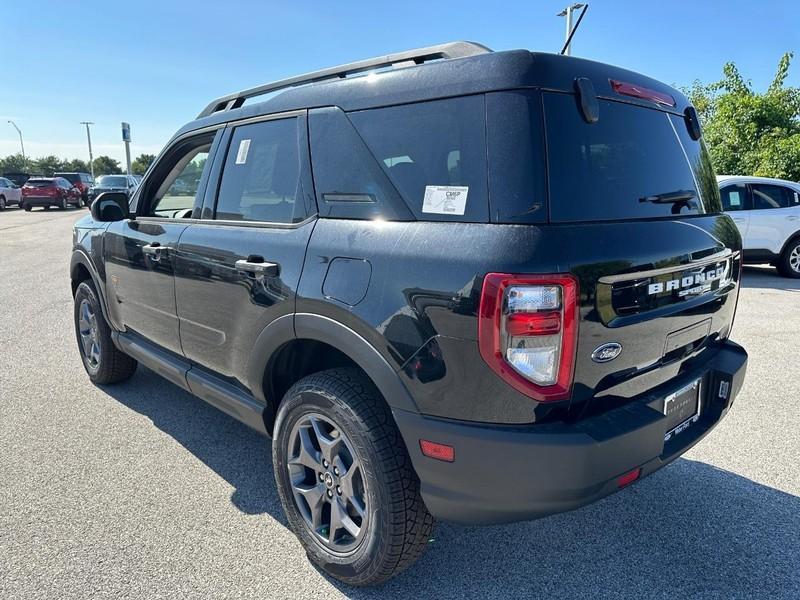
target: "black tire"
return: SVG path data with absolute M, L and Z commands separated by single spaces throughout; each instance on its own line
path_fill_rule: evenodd
M 800 237 L 796 237 L 788 243 L 781 256 L 777 264 L 778 271 L 783 277 L 794 278 L 800 278 Z
M 27 204 L 24 204 L 20 206 L 27 212 L 29 212 L 32 210 L 32 206 Z
M 277 415 L 273 440 L 273 465 L 279 495 L 291 529 L 302 543 L 311 562 L 327 574 L 349 585 L 364 586 L 380 584 L 401 572 L 418 560 L 429 541 L 434 522 L 421 497 L 419 480 L 413 469 L 406 448 L 388 407 L 371 381 L 355 368 L 339 368 L 312 374 L 297 382 L 285 395 Z M 356 455 L 363 478 L 362 492 L 365 503 L 366 525 L 361 521 L 364 533 L 355 547 L 345 553 L 335 552 L 313 532 L 299 508 L 293 490 L 289 464 L 294 432 L 300 423 L 316 414 L 334 424 Z
M 43 208 L 43 210 L 48 211 L 50 210 L 51 206 L 49 205 L 45 205 Z
M 5 210 L 6 206 L 6 200 L 4 196 L 0 196 L 0 211 Z
M 86 371 L 91 381 L 96 384 L 113 384 L 129 379 L 135 372 L 138 364 L 136 360 L 119 350 L 114 344 L 111 338 L 111 329 L 104 319 L 98 297 L 94 286 L 90 279 L 79 284 L 76 291 L 74 301 L 74 322 L 79 351 Z M 98 348 L 95 361 L 85 348 L 82 333 L 81 320 L 84 301 L 91 310 L 95 328 L 94 335 Z
M 66 210 L 68 207 L 68 201 L 66 197 L 62 197 L 58 203 L 58 207 L 62 210 Z

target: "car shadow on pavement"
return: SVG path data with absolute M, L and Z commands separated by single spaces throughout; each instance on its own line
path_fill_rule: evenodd
M 800 597 L 800 498 L 701 462 L 682 458 L 639 483 L 597 503 L 569 513 L 530 522 L 490 527 L 477 527 L 438 523 L 428 551 L 417 564 L 379 589 L 357 589 L 329 580 L 345 595 L 358 599 L 390 597 L 482 598 L 601 597 Z M 235 488 L 230 501 L 247 515 L 267 513 L 286 526 L 274 484 L 268 440 L 231 418 L 141 367 L 130 383 L 104 388 L 115 400 L 144 415 Z
M 766 266 L 744 266 L 741 284 L 741 288 L 759 288 L 781 290 L 789 290 L 793 291 L 800 290 L 800 279 L 794 279 L 780 276 L 774 267 Z

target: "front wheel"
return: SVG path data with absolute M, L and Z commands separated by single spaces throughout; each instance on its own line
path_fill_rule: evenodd
M 110 384 L 123 381 L 131 377 L 137 368 L 137 361 L 119 350 L 114 344 L 111 338 L 111 330 L 104 318 L 94 285 L 89 281 L 83 281 L 77 288 L 74 300 L 74 321 L 79 350 L 84 367 L 92 382 L 98 384 Z
M 782 254 L 777 265 L 779 273 L 785 277 L 796 278 L 800 278 L 800 238 L 796 238 L 791 240 Z
M 308 376 L 295 384 L 286 394 L 277 415 L 273 441 L 273 464 L 279 495 L 291 529 L 300 540 L 312 562 L 332 577 L 351 585 L 364 586 L 382 583 L 412 565 L 423 552 L 430 538 L 433 520 L 420 495 L 420 485 L 401 436 L 383 399 L 369 379 L 356 369 L 333 369 Z
M 0 211 L 5 210 L 6 206 L 6 199 L 2 196 L 0 196 Z
M 26 212 L 30 212 L 32 210 L 32 206 L 28 204 L 23 204 L 22 206 Z

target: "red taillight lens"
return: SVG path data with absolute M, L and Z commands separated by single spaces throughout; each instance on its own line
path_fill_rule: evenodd
M 676 103 L 674 98 L 671 95 L 630 83 L 613 80 L 609 80 L 613 89 L 617 94 L 644 99 L 660 104 L 674 107 Z
M 489 273 L 484 279 L 479 311 L 479 345 L 482 358 L 502 378 L 520 392 L 542 402 L 562 400 L 569 397 L 573 377 L 577 334 L 578 282 L 572 275 L 520 275 Z

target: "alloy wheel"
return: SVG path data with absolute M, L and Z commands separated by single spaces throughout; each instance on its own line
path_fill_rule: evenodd
M 800 274 L 800 244 L 797 244 L 791 251 L 789 257 L 789 265 L 792 270 Z
M 356 549 L 366 533 L 369 519 L 367 493 L 362 463 L 349 440 L 338 426 L 328 418 L 318 414 L 307 414 L 302 416 L 294 426 L 289 437 L 288 460 L 289 479 L 293 498 L 307 528 L 326 549 L 335 553 L 346 554 Z
M 88 299 L 82 299 L 79 309 L 79 321 L 78 325 L 82 351 L 89 367 L 95 369 L 99 366 L 101 355 L 97 318 Z

